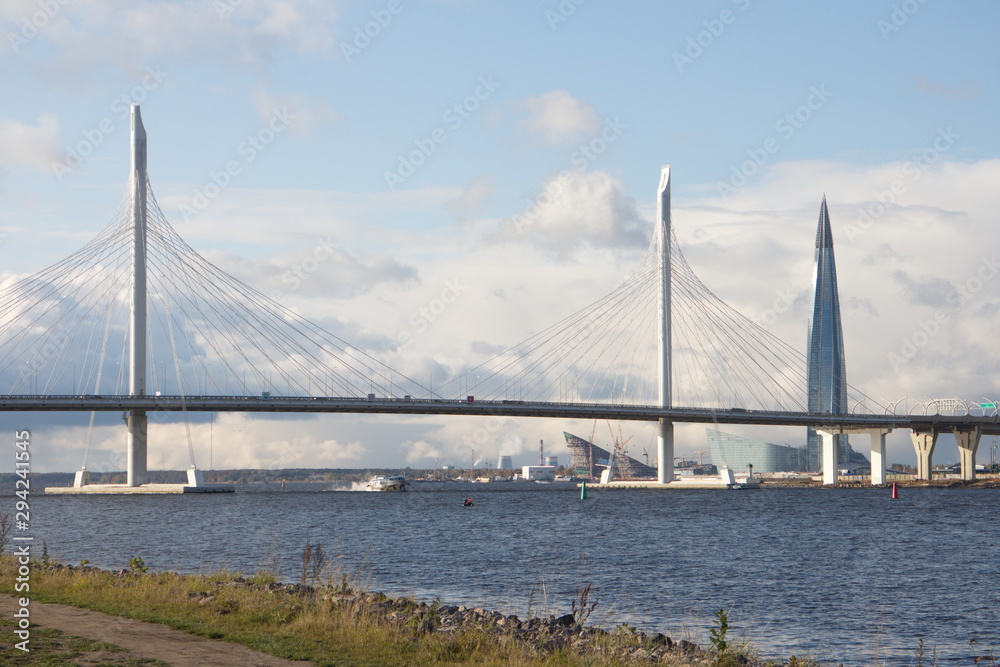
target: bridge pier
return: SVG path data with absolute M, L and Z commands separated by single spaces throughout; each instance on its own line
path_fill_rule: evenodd
M 837 483 L 837 457 L 835 440 L 834 436 L 840 434 L 818 429 L 815 431 L 821 436 L 821 446 L 822 483 L 825 485 L 832 485 Z
M 891 431 L 888 429 L 871 429 L 867 431 L 870 438 L 871 485 L 881 485 L 886 483 L 886 452 L 885 437 Z
M 148 482 L 147 459 L 147 416 L 145 411 L 134 410 L 129 412 L 127 427 L 128 431 L 127 444 L 127 486 L 134 487 L 140 486 Z
M 917 479 L 926 480 L 931 480 L 931 475 L 932 457 L 938 435 L 937 431 L 932 431 L 928 433 L 920 433 L 911 431 L 910 435 L 916 452 L 917 462 Z
M 970 481 L 975 479 L 975 457 L 981 437 L 981 430 L 977 428 L 971 431 L 961 431 L 957 429 L 953 430 L 958 448 L 960 459 L 961 479 Z
M 658 483 L 662 484 L 670 482 L 674 480 L 674 452 L 673 429 L 673 422 L 667 420 L 661 419 L 658 423 L 657 453 L 658 459 L 657 471 L 658 473 Z

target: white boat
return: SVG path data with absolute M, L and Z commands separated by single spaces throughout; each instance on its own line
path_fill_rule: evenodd
M 405 491 L 408 483 L 403 476 L 399 475 L 389 476 L 379 475 L 370 479 L 367 485 L 367 490 L 372 491 Z

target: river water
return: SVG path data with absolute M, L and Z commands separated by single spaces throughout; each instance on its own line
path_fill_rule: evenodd
M 566 613 L 581 587 L 592 584 L 591 601 L 599 599 L 590 621 L 611 627 L 621 622 L 706 644 L 714 609 L 729 609 L 730 635 L 749 639 L 764 657 L 809 656 L 828 663 L 914 665 L 922 638 L 925 664 L 972 664 L 973 656 L 1000 654 L 1000 490 L 904 489 L 895 501 L 886 490 L 769 489 L 738 491 L 591 490 L 586 501 L 573 484 L 416 484 L 404 494 L 349 492 L 318 484 L 238 486 L 235 494 L 152 496 L 32 496 L 31 531 L 60 562 L 75 563 L 85 558 L 100 568 L 122 568 L 137 554 L 153 569 L 201 573 L 223 568 L 251 573 L 259 569 L 277 570 L 283 580 L 299 580 L 303 546 L 320 544 L 332 564 L 376 590 L 496 609 L 508 613 Z M 475 507 L 462 507 L 465 497 L 473 498 Z

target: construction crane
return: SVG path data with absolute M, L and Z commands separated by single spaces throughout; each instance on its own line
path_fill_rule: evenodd
M 708 453 L 708 451 L 706 450 L 696 450 L 694 453 L 699 455 L 699 465 L 703 465 L 703 457 L 704 453 Z
M 612 458 L 617 458 L 619 471 L 621 477 L 626 479 L 635 477 L 632 468 L 626 445 L 634 437 L 630 435 L 628 439 L 624 439 L 621 425 L 619 423 L 619 436 L 616 438 L 610 422 L 608 422 L 609 431 L 611 435 L 613 444 L 612 451 Z M 609 461 L 609 468 L 613 462 Z

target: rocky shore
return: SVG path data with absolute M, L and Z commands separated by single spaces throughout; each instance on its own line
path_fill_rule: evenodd
M 578 665 L 645 665 L 736 667 L 778 666 L 801 667 L 816 663 L 792 657 L 785 661 L 763 660 L 747 645 L 727 639 L 728 615 L 718 610 L 707 646 L 659 633 L 648 633 L 624 623 L 608 628 L 587 623 L 597 604 L 587 586 L 571 604 L 572 614 L 522 617 L 481 608 L 395 597 L 355 587 L 346 579 L 303 572 L 303 580 L 314 585 L 280 583 L 268 572 L 249 576 L 225 572 L 207 575 L 184 575 L 168 572 L 150 572 L 137 557 L 128 569 L 110 570 L 37 561 L 32 571 L 32 594 L 39 602 L 65 604 L 179 628 L 196 635 L 228 640 L 285 659 L 308 661 L 316 665 L 357 664 L 438 664 L 443 661 L 457 664 Z M 11 558 L 0 559 L 0 574 L 16 566 Z
M 279 583 L 257 584 L 242 578 L 217 583 L 220 590 L 232 587 L 262 588 L 274 593 L 323 600 L 332 606 L 362 616 L 374 617 L 381 621 L 411 631 L 415 639 L 421 636 L 456 634 L 468 631 L 482 632 L 500 642 L 515 642 L 537 657 L 565 654 L 591 659 L 598 664 L 639 664 L 739 666 L 769 665 L 777 667 L 781 662 L 756 660 L 747 650 L 732 648 L 723 650 L 707 649 L 684 639 L 675 641 L 662 633 L 648 634 L 622 623 L 612 630 L 585 625 L 584 620 L 589 614 L 584 603 L 569 615 L 522 618 L 481 608 L 415 601 L 411 598 L 391 597 L 379 592 L 354 591 L 346 587 L 331 588 Z M 200 604 L 211 604 L 219 597 L 216 592 L 193 594 Z M 793 659 L 791 664 L 801 667 L 808 663 Z

